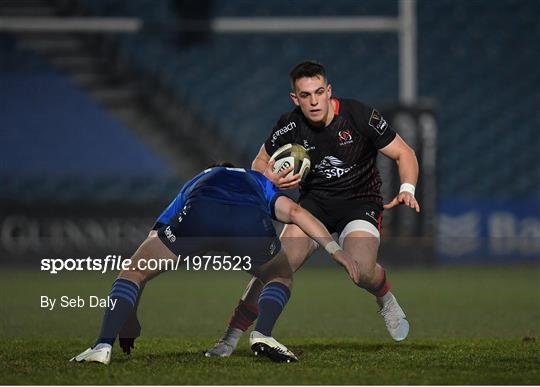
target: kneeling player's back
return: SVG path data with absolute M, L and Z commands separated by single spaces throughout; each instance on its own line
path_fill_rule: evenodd
M 200 199 L 211 200 L 229 204 L 246 205 L 258 207 L 269 215 L 273 216 L 273 205 L 278 196 L 282 194 L 268 179 L 258 172 L 239 168 L 215 167 L 204 171 L 186 185 L 184 196 L 186 202 Z

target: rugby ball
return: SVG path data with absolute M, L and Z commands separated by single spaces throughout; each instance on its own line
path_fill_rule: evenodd
M 272 172 L 277 173 L 293 166 L 293 170 L 285 176 L 288 177 L 299 173 L 301 176 L 301 181 L 304 181 L 310 170 L 311 162 L 307 150 L 302 145 L 296 144 L 286 144 L 276 150 L 269 160 L 276 160 Z

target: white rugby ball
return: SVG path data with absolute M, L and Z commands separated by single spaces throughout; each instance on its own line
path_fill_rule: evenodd
M 270 159 L 276 161 L 273 168 L 273 172 L 277 173 L 288 168 L 293 167 L 292 171 L 288 173 L 286 178 L 299 173 L 301 176 L 301 181 L 304 181 L 310 170 L 311 162 L 307 150 L 302 145 L 289 143 L 277 149 L 271 157 Z

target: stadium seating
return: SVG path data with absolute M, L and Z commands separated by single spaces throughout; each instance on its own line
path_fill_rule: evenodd
M 7 34 L 0 34 L 0 101 L 0 114 L 2 118 L 2 139 L 0 146 L 3 161 L 0 165 L 1 199 L 25 201 L 50 200 L 57 202 L 87 200 L 100 202 L 115 201 L 139 201 L 162 199 L 164 192 L 169 196 L 176 191 L 178 182 L 173 183 L 173 171 L 159 156 L 155 154 L 79 89 L 65 76 L 49 66 L 44 59 L 31 52 L 18 48 L 16 40 Z
M 512 198 L 540 196 L 540 169 L 534 155 L 540 151 L 540 143 L 535 132 L 539 122 L 540 59 L 534 41 L 538 41 L 540 26 L 534 19 L 540 12 L 540 3 L 530 0 L 510 0 L 498 2 L 457 2 L 450 0 L 427 1 L 419 0 L 418 5 L 418 58 L 420 95 L 436 101 L 439 126 L 439 197 L 485 197 Z M 211 35 L 206 43 L 184 47 L 175 45 L 170 33 L 175 23 L 174 1 L 153 2 L 144 0 L 114 1 L 114 13 L 141 17 L 150 24 L 158 20 L 166 27 L 144 34 L 121 38 L 120 45 L 127 58 L 141 71 L 153 74 L 204 117 L 225 137 L 234 139 L 240 151 L 254 156 L 258 144 L 274 124 L 279 114 L 290 108 L 286 75 L 291 65 L 304 58 L 315 58 L 327 64 L 336 95 L 360 98 L 378 106 L 396 100 L 398 87 L 397 37 L 393 34 L 287 34 Z M 285 0 L 261 2 L 234 0 L 210 2 L 209 17 L 244 16 L 397 15 L 397 1 L 327 1 L 317 0 L 290 2 Z M 111 2 L 83 0 L 91 11 L 101 15 L 111 12 Z M 485 152 L 486 146 L 497 151 Z
M 418 1 L 419 43 L 419 87 L 421 95 L 435 97 L 438 103 L 439 139 L 440 193 L 442 197 L 496 197 L 500 199 L 540 198 L 540 169 L 536 158 L 540 151 L 540 142 L 537 133 L 540 121 L 540 56 L 537 51 L 540 28 L 535 18 L 540 12 L 540 3 L 532 1 L 510 1 L 494 2 Z
M 540 167 L 536 159 L 540 151 L 540 141 L 537 132 L 540 122 L 540 56 L 538 50 L 540 2 L 532 0 L 508 0 L 496 2 L 456 2 L 452 0 L 418 0 L 418 40 L 419 94 L 436 102 L 438 122 L 438 177 L 440 198 L 522 198 L 540 197 Z M 179 24 L 179 12 L 172 0 L 155 1 L 145 0 L 79 0 L 87 13 L 99 15 L 134 16 L 143 18 L 148 26 L 141 34 L 120 36 L 117 41 L 119 52 L 135 71 L 154 78 L 207 120 L 209 126 L 216 129 L 219 136 L 233 140 L 239 152 L 252 157 L 280 114 L 292 107 L 287 95 L 289 87 L 286 75 L 292 64 L 306 58 L 316 58 L 327 65 L 335 95 L 357 98 L 378 106 L 395 101 L 398 95 L 398 43 L 396 35 L 391 33 L 349 34 L 211 34 L 204 43 L 182 45 L 175 29 Z M 352 1 L 341 0 L 271 1 L 217 0 L 209 3 L 209 17 L 243 16 L 306 16 L 397 15 L 398 7 L 395 1 Z M 1 56 L 3 69 L 20 61 Z M 10 44 L 1 40 L 2 47 Z

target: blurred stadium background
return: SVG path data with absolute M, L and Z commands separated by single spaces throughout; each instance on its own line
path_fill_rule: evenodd
M 400 1 L 286 1 L 78 0 L 1 0 L 0 5 L 0 113 L 2 118 L 1 165 L 1 261 L 11 263 L 54 252 L 68 253 L 97 248 L 131 251 L 146 231 L 157 211 L 172 198 L 180 184 L 213 160 L 232 160 L 248 166 L 280 114 L 289 109 L 287 72 L 297 62 L 310 57 L 326 64 L 335 95 L 360 99 L 382 110 L 421 158 L 420 195 L 424 210 L 421 217 L 401 211 L 386 212 L 384 260 L 405 263 L 508 263 L 540 260 L 540 193 L 540 107 L 539 2 L 535 0 L 474 1 L 436 0 Z M 385 197 L 390 197 L 397 187 L 392 164 L 381 158 Z M 422 247 L 422 252 L 404 258 L 403 243 Z
M 38 310 L 38 295 L 106 292 L 113 275 L 68 273 L 56 276 L 38 272 L 40 258 L 103 257 L 108 254 L 129 256 L 148 231 L 154 219 L 186 180 L 214 160 L 229 160 L 248 166 L 280 114 L 291 109 L 287 74 L 292 66 L 303 59 L 316 59 L 326 65 L 335 95 L 359 99 L 378 108 L 417 152 L 422 166 L 418 192 L 424 212 L 419 216 L 401 209 L 385 213 L 381 257 L 414 323 L 413 338 L 532 338 L 540 333 L 540 291 L 540 2 L 536 0 L 305 0 L 299 1 L 198 0 L 0 0 L 0 259 L 2 279 L 0 338 L 45 336 L 92 337 L 98 329 L 100 310 L 54 313 Z M 277 331 L 283 337 L 342 337 L 388 339 L 367 295 L 359 302 L 367 307 L 350 309 L 356 298 L 341 272 L 337 273 L 322 253 L 307 264 L 318 267 L 299 272 L 300 283 Z M 183 273 L 165 277 L 145 292 L 145 335 L 200 336 L 203 341 L 185 346 L 193 352 L 217 336 L 247 277 L 206 274 L 215 287 L 199 286 L 202 276 Z M 30 352 L 41 344 L 31 341 L 5 363 L 26 375 L 31 375 Z M 389 199 L 398 187 L 394 165 L 380 157 L 384 196 Z M 438 381 L 440 385 L 468 379 L 423 379 L 424 358 L 420 356 L 418 379 L 388 379 L 389 383 Z M 473 379 L 480 383 L 504 382 L 505 370 L 487 367 L 486 379 Z M 181 301 L 194 317 L 177 312 L 176 294 L 192 294 Z M 539 382 L 520 368 L 512 382 Z M 538 346 L 528 352 L 513 348 L 528 361 L 538 361 Z M 63 372 L 75 373 L 64 365 L 66 345 L 56 348 Z M 482 366 L 466 359 L 472 376 Z M 368 358 L 372 349 L 350 346 Z M 85 343 L 66 344 L 72 353 Z M 418 348 L 402 346 L 404 356 Z M 143 342 L 143 353 L 157 349 Z M 313 322 L 313 309 L 321 309 L 318 320 Z M 18 341 L 3 341 L 15 350 Z M 439 360 L 443 370 L 449 360 L 443 357 Z
M 63 0 L 1 0 L 0 5 L 0 99 L 1 129 L 0 202 L 1 262 L 12 264 L 50 254 L 98 253 L 113 249 L 128 255 L 147 230 L 157 212 L 168 203 L 182 183 L 213 160 L 231 160 L 248 166 L 280 114 L 290 109 L 287 73 L 300 60 L 313 57 L 327 66 L 336 96 L 357 98 L 381 109 L 418 154 L 421 162 L 419 193 L 424 210 L 420 217 L 401 210 L 385 213 L 383 261 L 406 264 L 538 262 L 540 255 L 540 135 L 540 107 L 539 2 L 535 0 L 463 1 L 448 0 L 388 1 L 307 0 L 301 1 Z M 380 158 L 385 197 L 389 198 L 398 184 L 392 164 Z M 407 256 L 405 247 L 412 244 L 416 250 Z

